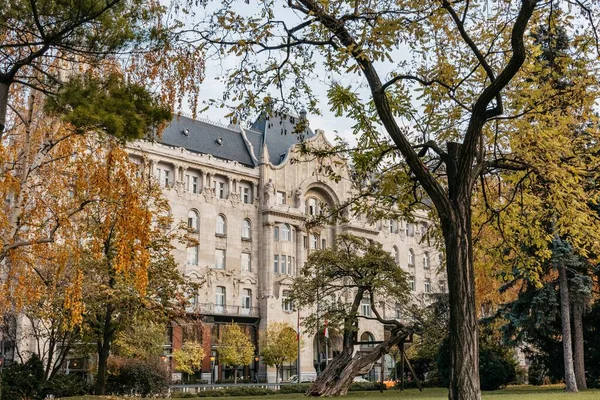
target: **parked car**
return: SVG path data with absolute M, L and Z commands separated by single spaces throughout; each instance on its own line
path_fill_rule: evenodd
M 362 383 L 369 382 L 368 380 L 360 376 L 358 376 L 353 379 L 353 382 L 357 382 Z

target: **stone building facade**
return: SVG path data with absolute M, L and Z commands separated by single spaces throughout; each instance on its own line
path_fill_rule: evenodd
M 441 259 L 437 250 L 422 243 L 421 238 L 429 223 L 424 218 L 417 222 L 387 221 L 371 224 L 360 216 L 349 215 L 346 223 L 316 228 L 307 233 L 304 222 L 325 205 L 334 206 L 344 201 L 351 192 L 350 179 L 344 179 L 334 182 L 323 174 L 323 162 L 301 156 L 298 144 L 303 139 L 313 147 L 325 148 L 330 146 L 322 130 L 294 133 L 298 117 L 276 114 L 268 118 L 262 114 L 251 127 L 227 126 L 183 117 L 175 118 L 157 141 L 139 141 L 129 146 L 132 160 L 150 163 L 151 172 L 163 187 L 175 221 L 184 221 L 197 233 L 199 245 L 195 247 L 178 246 L 174 253 L 183 273 L 190 278 L 204 282 L 196 298 L 191 299 L 190 311 L 203 316 L 200 329 L 206 355 L 200 377 L 208 381 L 224 381 L 234 373 L 222 365 L 218 357 L 218 339 L 222 325 L 233 321 L 246 327 L 248 334 L 258 343 L 258 337 L 270 322 L 285 322 L 300 328 L 302 343 L 299 362 L 286 366 L 283 372 L 283 379 L 297 373 L 298 364 L 303 375 L 315 375 L 317 366 L 316 359 L 325 357 L 323 341 L 306 334 L 298 323 L 308 310 L 295 310 L 289 298 L 293 278 L 304 264 L 310 251 L 330 246 L 338 234 L 347 232 L 381 243 L 410 274 L 414 293 L 445 291 L 445 277 L 438 273 Z M 275 369 L 265 367 L 257 355 L 254 363 L 243 368 L 238 374 L 254 379 L 275 381 Z M 361 321 L 359 336 L 362 341 L 383 340 L 384 326 L 374 321 Z M 174 326 L 172 332 L 169 352 L 179 347 L 196 327 Z M 326 161 L 344 177 L 349 178 L 346 160 L 339 158 Z M 334 334 L 329 339 L 328 358 L 332 358 L 342 341 Z M 392 308 L 386 309 L 386 317 L 401 318 L 400 311 Z M 382 366 L 376 365 L 371 372 L 372 378 L 379 374 Z M 174 370 L 174 379 L 180 378 L 181 374 Z

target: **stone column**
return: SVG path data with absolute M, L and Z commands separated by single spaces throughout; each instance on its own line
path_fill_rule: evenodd
M 263 281 L 264 283 L 263 296 L 268 297 L 273 297 L 273 287 L 274 279 L 273 264 L 274 260 L 273 239 L 274 226 L 273 223 L 267 222 L 264 225 L 264 240 L 263 247 L 264 245 L 263 272 Z
M 298 276 L 300 272 L 303 267 L 306 260 L 305 261 L 304 237 L 303 232 L 299 226 L 295 226 L 296 250 L 296 266 L 295 264 L 296 272 L 296 276 Z

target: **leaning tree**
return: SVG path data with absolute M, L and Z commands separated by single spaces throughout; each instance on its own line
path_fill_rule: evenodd
M 306 107 L 313 112 L 318 112 L 313 83 L 324 80 L 329 84 L 328 102 L 335 114 L 353 119 L 358 145 L 351 153 L 357 173 L 363 168 L 365 176 L 375 171 L 391 172 L 387 180 L 381 180 L 377 188 L 387 188 L 392 203 L 405 198 L 406 191 L 431 206 L 439 221 L 446 250 L 446 263 L 450 301 L 451 399 L 480 399 L 472 228 L 472 196 L 481 177 L 500 168 L 523 169 L 523 165 L 511 159 L 508 148 L 498 140 L 493 123 L 505 118 L 519 119 L 524 115 L 514 110 L 504 96 L 512 90 L 508 85 L 520 72 L 530 49 L 536 48 L 527 32 L 532 23 L 542 21 L 569 2 L 568 13 L 580 12 L 579 24 L 588 21 L 590 42 L 595 41 L 599 7 L 595 1 L 524 0 L 511 2 L 386 0 L 375 2 L 369 1 L 317 0 L 259 1 L 249 7 L 240 2 L 230 0 L 224 2 L 191 29 L 197 40 L 213 48 L 215 55 L 228 54 L 240 57 L 227 78 L 228 88 L 221 105 L 230 106 L 241 103 L 231 111 L 243 120 L 249 109 L 266 107 L 286 109 Z M 390 158 L 403 160 L 395 167 L 389 165 Z
M 414 328 L 396 319 L 385 318 L 384 308 L 394 309 L 397 303 L 404 304 L 408 309 L 410 291 L 407 281 L 407 274 L 387 251 L 383 250 L 379 243 L 368 243 L 365 239 L 348 234 L 341 234 L 336 238 L 335 247 L 312 252 L 293 286 L 293 296 L 295 304 L 304 309 L 313 309 L 312 313 L 303 322 L 309 330 L 318 332 L 324 321 L 328 321 L 328 329 L 335 329 L 342 333 L 342 351 L 334 357 L 308 391 L 308 395 L 331 396 L 345 395 L 354 378 L 364 369 L 378 360 L 394 346 L 404 342 L 409 335 L 414 332 Z M 370 351 L 356 353 L 358 325 L 360 320 L 375 320 L 391 328 L 388 335 Z M 361 307 L 363 300 L 368 301 L 370 313 L 362 312 Z

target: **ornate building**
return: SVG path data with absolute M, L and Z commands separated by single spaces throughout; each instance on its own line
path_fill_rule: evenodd
M 333 207 L 346 199 L 351 191 L 350 179 L 344 179 L 334 182 L 322 173 L 322 162 L 301 156 L 298 145 L 300 138 L 319 148 L 330 147 L 323 131 L 306 130 L 299 135 L 294 133 L 297 117 L 277 114 L 271 117 L 260 116 L 250 128 L 223 125 L 181 117 L 173 120 L 156 142 L 140 141 L 130 145 L 131 157 L 138 162 L 149 162 L 152 173 L 164 188 L 175 221 L 184 221 L 197 233 L 199 245 L 194 247 L 179 246 L 173 253 L 185 276 L 204 282 L 196 298 L 192 299 L 191 311 L 198 312 L 203 320 L 201 331 L 206 354 L 201 377 L 209 381 L 226 379 L 234 373 L 220 364 L 218 357 L 218 339 L 221 325 L 234 321 L 244 326 L 256 343 L 259 333 L 271 322 L 286 322 L 296 327 L 306 310 L 295 310 L 289 298 L 293 279 L 305 262 L 310 251 L 330 246 L 338 234 L 347 232 L 381 243 L 410 274 L 412 290 L 417 294 L 445 290 L 445 278 L 437 273 L 440 262 L 437 250 L 421 243 L 421 238 L 428 225 L 424 218 L 415 223 L 399 221 L 384 221 L 372 224 L 359 216 L 347 216 L 348 222 L 314 229 L 307 235 L 304 224 L 307 218 L 318 214 L 323 204 Z M 323 340 L 304 334 L 300 326 L 302 342 L 299 364 L 303 375 L 314 375 L 319 354 L 324 353 Z M 376 321 L 361 321 L 359 336 L 362 342 L 381 340 L 384 334 L 384 327 Z M 275 381 L 275 368 L 266 368 L 257 356 L 255 363 L 243 368 L 243 376 Z M 172 334 L 171 350 L 178 348 L 193 328 L 174 326 Z M 343 176 L 348 177 L 346 160 L 330 160 L 330 166 Z M 332 358 L 341 342 L 341 338 L 331 335 L 328 358 Z M 284 367 L 283 379 L 297 373 L 297 363 Z M 401 318 L 400 310 L 386 309 L 387 317 Z M 381 366 L 376 365 L 372 373 L 378 376 Z M 366 303 L 361 311 L 369 314 L 370 307 Z M 174 371 L 174 379 L 182 376 Z

